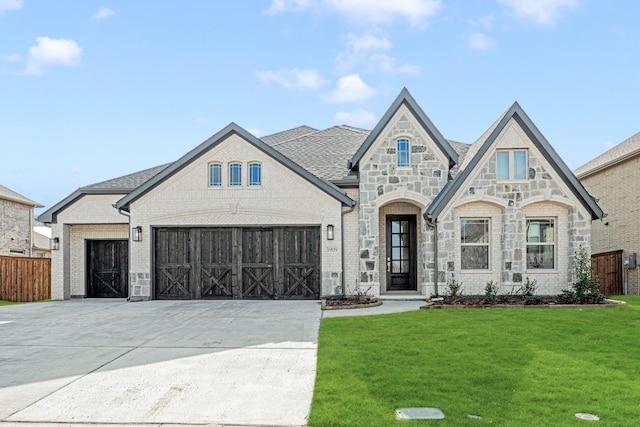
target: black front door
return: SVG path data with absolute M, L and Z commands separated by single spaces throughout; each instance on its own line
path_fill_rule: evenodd
M 128 298 L 128 241 L 124 240 L 87 240 L 87 285 L 86 296 L 90 298 Z
M 387 215 L 386 222 L 387 290 L 417 290 L 416 269 L 416 219 L 415 215 Z

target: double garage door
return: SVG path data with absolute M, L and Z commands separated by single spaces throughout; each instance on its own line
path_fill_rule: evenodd
M 318 299 L 320 295 L 320 227 L 278 227 L 260 228 L 254 227 L 232 228 L 155 228 L 154 235 L 155 299 Z

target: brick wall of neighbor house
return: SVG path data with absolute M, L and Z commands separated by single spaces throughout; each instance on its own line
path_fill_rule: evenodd
M 86 286 L 84 272 L 84 266 L 86 259 L 84 255 L 85 239 L 114 238 L 128 238 L 128 218 L 120 214 L 111 206 L 124 195 L 89 195 L 85 196 L 64 210 L 58 213 L 56 222 L 51 225 L 52 238 L 58 237 L 60 241 L 60 250 L 51 252 L 52 264 L 52 299 L 68 299 L 72 296 L 84 295 Z M 88 217 L 96 225 L 86 225 Z
M 379 295 L 381 291 L 380 285 L 385 268 L 381 261 L 381 246 L 379 238 L 380 222 L 380 208 L 387 204 L 400 201 L 411 203 L 422 211 L 439 192 L 446 183 L 448 174 L 448 159 L 437 147 L 434 142 L 415 119 L 409 110 L 402 105 L 361 160 L 359 168 L 360 180 L 360 281 L 362 286 L 371 286 L 373 294 Z M 396 140 L 403 137 L 410 139 L 410 161 L 411 166 L 407 168 L 397 168 Z M 423 247 L 417 249 L 425 259 L 422 262 L 429 263 L 429 246 L 423 238 Z M 422 277 L 422 281 L 431 281 L 427 273 Z
M 482 294 L 487 281 L 492 280 L 499 284 L 501 294 L 520 287 L 525 279 L 537 280 L 539 294 L 556 294 L 570 286 L 574 253 L 581 245 L 589 252 L 590 216 L 543 157 L 537 151 L 522 129 L 512 120 L 495 142 L 498 148 L 527 148 L 529 153 L 529 179 L 525 182 L 509 184 L 496 182 L 496 161 L 495 150 L 489 150 L 466 184 L 461 187 L 456 195 L 440 216 L 438 235 L 439 243 L 438 265 L 441 290 L 447 291 L 446 281 L 454 274 L 463 284 L 465 294 Z M 460 270 L 460 217 L 489 218 L 491 226 L 490 270 L 481 274 Z M 555 269 L 546 271 L 528 268 L 526 264 L 526 218 L 554 218 L 556 222 L 556 251 Z
M 623 249 L 623 259 L 628 259 L 629 253 L 634 252 L 640 255 L 640 190 L 637 185 L 640 180 L 640 156 L 636 156 L 615 165 L 611 167 L 581 179 L 582 183 L 591 195 L 599 199 L 599 205 L 608 216 L 601 221 L 593 221 L 591 228 L 591 245 L 592 253 L 599 253 Z M 628 269 L 628 285 L 627 292 L 631 294 L 639 294 L 638 282 L 640 269 Z
M 152 267 L 150 235 L 154 226 L 214 226 L 221 223 L 227 226 L 286 225 L 318 225 L 321 229 L 321 261 L 322 277 L 321 294 L 333 294 L 342 284 L 341 212 L 343 204 L 241 138 L 234 134 L 186 166 L 173 176 L 160 183 L 157 187 L 134 202 L 131 207 L 131 226 L 142 226 L 144 239 L 140 242 L 131 242 L 130 277 L 131 296 L 147 299 L 152 295 L 151 271 Z M 241 162 L 243 166 L 243 184 L 241 188 L 228 188 L 227 183 L 228 162 Z M 262 186 L 258 188 L 247 187 L 247 164 L 250 160 L 262 163 Z M 219 188 L 208 187 L 208 166 L 209 162 L 221 162 L 223 166 L 223 186 Z M 329 223 L 334 225 L 335 241 L 326 240 L 326 227 Z
M 0 255 L 30 255 L 31 240 L 31 231 L 32 223 L 31 218 L 33 214 L 32 208 L 26 205 L 7 200 L 0 199 Z

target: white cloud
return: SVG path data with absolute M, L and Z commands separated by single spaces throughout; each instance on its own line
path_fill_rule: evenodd
M 9 10 L 20 9 L 24 6 L 22 0 L 0 0 L 0 15 L 4 13 L 5 11 Z
M 272 0 L 270 7 L 263 13 L 268 14 L 275 14 L 296 11 L 304 10 L 312 6 L 315 3 L 311 0 Z
M 376 120 L 374 115 L 370 112 L 362 109 L 358 109 L 351 112 L 346 112 L 340 111 L 334 115 L 334 122 L 340 124 L 345 124 L 358 127 L 368 127 L 374 124 Z
M 339 79 L 335 90 L 328 96 L 328 100 L 335 103 L 352 102 L 359 102 L 364 101 L 373 95 L 376 92 L 362 80 L 358 74 L 351 74 L 343 77 Z
M 52 39 L 48 37 L 37 37 L 38 46 L 29 47 L 29 56 L 26 67 L 23 73 L 29 75 L 43 75 L 45 67 L 52 65 L 75 66 L 79 64 L 83 51 L 74 40 L 66 39 Z
M 487 15 L 479 18 L 477 19 L 473 19 L 469 20 L 470 24 L 476 27 L 481 27 L 486 29 L 491 28 L 495 19 L 495 14 L 492 12 Z
M 469 45 L 472 49 L 477 50 L 486 50 L 490 49 L 495 46 L 495 39 L 489 37 L 482 33 L 475 33 L 470 36 L 469 41 Z
M 375 24 L 388 23 L 397 18 L 403 18 L 407 20 L 413 25 L 424 25 L 427 19 L 438 13 L 442 7 L 442 0 L 272 0 L 270 7 L 264 13 L 273 14 L 311 9 L 318 10 L 324 10 L 337 13 L 352 21 Z
M 512 9 L 517 15 L 534 22 L 539 25 L 554 25 L 560 16 L 563 9 L 567 9 L 576 8 L 579 4 L 579 0 L 498 0 Z
M 97 20 L 101 20 L 106 19 L 115 15 L 115 13 L 112 9 L 105 7 L 101 7 L 97 12 L 92 15 L 92 19 Z
M 339 71 L 344 72 L 350 71 L 358 65 L 367 61 L 368 56 L 371 51 L 390 49 L 392 46 L 391 42 L 386 38 L 381 38 L 371 34 L 358 35 L 351 33 L 346 35 L 345 50 L 338 55 L 335 60 Z
M 607 151 L 608 150 L 614 147 L 615 144 L 612 141 L 608 140 L 604 143 L 604 146 Z
M 384 54 L 374 54 L 369 59 L 369 69 L 372 71 L 379 71 L 386 74 L 395 74 L 416 75 L 420 75 L 420 69 L 417 65 L 405 64 L 397 67 L 395 58 L 389 56 Z
M 71 168 L 71 172 L 75 174 L 79 173 L 81 170 L 81 168 L 79 166 L 75 165 Z
M 276 71 L 260 71 L 256 72 L 256 76 L 265 84 L 269 84 L 272 82 L 279 84 L 287 89 L 298 89 L 315 90 L 327 83 L 322 77 L 318 71 L 313 69 L 305 69 L 301 70 L 297 68 L 291 69 L 283 69 Z
M 251 128 L 247 129 L 248 132 L 257 137 L 260 137 L 262 134 L 261 130 L 256 128 Z

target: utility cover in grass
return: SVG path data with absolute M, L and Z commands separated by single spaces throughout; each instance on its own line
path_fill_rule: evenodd
M 575 416 L 580 419 L 584 420 L 595 421 L 599 421 L 600 419 L 597 415 L 593 414 L 585 413 L 576 413 Z
M 445 415 L 441 409 L 437 408 L 419 408 L 402 408 L 396 409 L 396 419 L 444 419 Z

